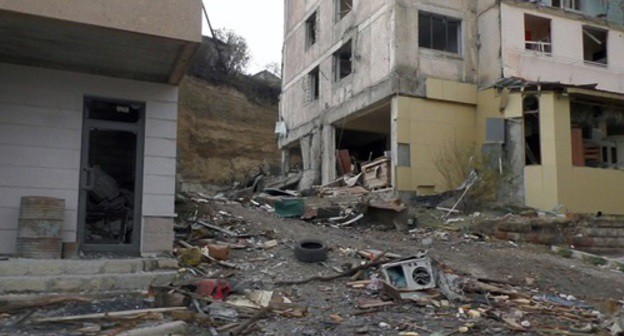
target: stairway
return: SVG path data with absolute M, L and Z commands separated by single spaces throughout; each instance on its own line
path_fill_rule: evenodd
M 28 259 L 12 259 L 0 261 L 0 296 L 20 294 L 92 293 L 121 292 L 129 292 L 141 290 L 147 290 L 150 284 L 155 283 L 163 284 L 171 281 L 177 272 L 178 264 L 175 259 L 165 258 L 135 258 L 133 259 L 120 259 L 68 260 L 58 259 L 50 260 Z
M 612 220 L 603 220 L 595 219 L 578 228 L 578 234 L 568 239 L 568 243 L 578 249 L 590 252 L 597 253 L 615 255 L 624 255 L 624 222 Z

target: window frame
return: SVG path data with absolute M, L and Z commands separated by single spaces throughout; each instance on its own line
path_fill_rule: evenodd
M 319 100 L 320 98 L 320 68 L 317 66 L 308 73 L 309 96 L 308 97 L 309 102 L 314 102 Z
M 354 64 L 353 59 L 354 61 L 353 48 L 353 40 L 350 39 L 345 43 L 337 50 L 333 53 L 332 57 L 333 61 L 333 78 L 336 83 L 348 77 L 354 73 Z M 349 60 L 350 64 L 350 72 L 344 76 L 341 76 L 342 71 L 341 62 L 341 56 L 343 49 L 349 45 L 350 51 L 350 56 Z
M 341 9 L 344 0 L 335 0 L 334 12 L 335 14 L 334 18 L 336 23 L 339 22 L 351 13 L 353 8 L 353 1 L 355 0 L 351 0 L 351 8 L 347 11 L 346 12 L 342 10 Z
M 435 50 L 459 55 L 463 55 L 463 38 L 462 19 L 439 14 L 425 11 L 419 11 L 418 15 L 419 21 L 418 25 L 419 43 L 419 48 Z M 445 48 L 436 48 L 435 46 L 436 42 L 434 38 L 434 20 L 441 20 L 443 24 L 445 39 Z M 456 52 L 449 48 L 450 43 L 449 24 L 456 24 Z M 423 38 L 421 29 L 422 27 L 423 18 L 427 18 L 429 21 L 428 34 L 429 45 L 425 46 L 423 44 Z
M 305 23 L 305 49 L 307 50 L 318 42 L 318 34 L 319 22 L 318 9 L 311 14 L 306 18 Z

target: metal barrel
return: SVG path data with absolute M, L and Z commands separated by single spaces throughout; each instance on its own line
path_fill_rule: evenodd
M 61 230 L 64 222 L 65 201 L 61 199 L 47 197 L 31 196 L 25 196 L 21 198 L 20 207 L 20 214 L 18 224 L 17 247 L 17 255 L 24 258 L 47 259 L 56 259 L 61 258 L 62 248 Z

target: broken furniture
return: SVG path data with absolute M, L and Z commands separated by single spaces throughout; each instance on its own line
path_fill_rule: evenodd
M 363 173 L 363 179 L 365 187 L 371 190 L 376 189 L 387 188 L 392 186 L 391 175 L 391 162 L 390 158 L 385 157 L 381 157 L 371 162 L 363 165 L 362 164 L 361 169 Z
M 87 205 L 87 215 L 86 222 L 90 224 L 86 227 L 87 231 L 87 239 L 91 241 L 100 241 L 120 243 L 126 243 L 128 234 L 132 229 L 132 224 L 133 218 L 132 209 L 133 192 L 119 187 L 117 181 L 112 177 L 101 169 L 97 164 L 91 168 L 91 187 L 88 194 L 89 198 Z
M 391 292 L 396 292 L 401 299 L 413 297 L 415 292 L 432 288 L 436 286 L 430 258 L 425 256 L 420 256 L 382 265 L 381 269 L 386 285 L 391 287 Z

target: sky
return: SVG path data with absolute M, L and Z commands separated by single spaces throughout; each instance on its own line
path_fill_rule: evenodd
M 283 6 L 284 0 L 203 0 L 207 10 L 213 29 L 227 28 L 232 30 L 246 39 L 252 56 L 247 72 L 253 74 L 264 69 L 266 64 L 273 62 L 281 64 L 281 55 L 283 36 Z M 210 36 L 210 31 L 204 18 L 202 30 L 203 35 Z

